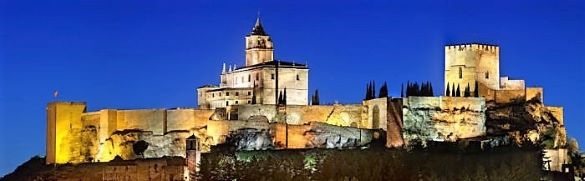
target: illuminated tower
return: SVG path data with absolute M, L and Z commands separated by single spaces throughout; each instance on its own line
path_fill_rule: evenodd
M 499 46 L 478 44 L 473 43 L 471 44 L 466 44 L 445 46 L 445 60 L 444 89 L 447 89 L 447 85 L 449 84 L 451 88 L 459 86 L 461 91 L 465 89 L 465 87 L 469 85 L 471 92 L 475 91 L 475 81 L 493 90 L 500 90 L 499 55 Z
M 249 35 L 245 36 L 246 46 L 246 66 L 248 66 L 266 62 L 273 61 L 274 59 L 273 50 L 273 43 L 270 37 L 264 30 L 259 17 L 258 17 L 256 21 L 255 25 Z
M 186 139 L 186 158 L 188 173 L 190 180 L 196 180 L 197 171 L 199 170 L 197 166 L 200 162 L 200 152 L 198 148 L 198 144 L 197 139 L 194 135 L 192 135 Z

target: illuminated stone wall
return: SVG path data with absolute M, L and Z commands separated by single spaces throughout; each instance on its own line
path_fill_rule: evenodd
M 359 104 L 354 104 L 346 105 L 336 104 L 334 105 L 312 105 L 304 106 L 292 105 L 286 106 L 286 119 L 288 124 L 303 124 L 311 122 L 322 122 L 334 125 L 345 126 L 356 126 L 362 122 L 362 116 L 363 106 Z M 239 120 L 248 120 L 250 116 L 259 115 L 265 116 L 270 121 L 276 121 L 276 105 L 258 105 L 241 105 L 237 107 Z
M 455 141 L 461 138 L 470 138 L 485 135 L 486 131 L 485 124 L 486 119 L 485 114 L 486 108 L 484 98 L 466 97 L 409 97 L 403 99 L 403 137 L 407 145 L 412 140 L 430 141 Z
M 71 145 L 69 140 L 71 139 L 73 133 L 81 131 L 84 127 L 81 121 L 82 114 L 85 112 L 86 106 L 84 102 L 52 102 L 47 105 L 47 123 L 46 152 L 47 156 L 46 161 L 48 163 L 64 163 L 69 162 L 74 153 L 80 151 L 80 147 L 72 147 L 76 145 Z

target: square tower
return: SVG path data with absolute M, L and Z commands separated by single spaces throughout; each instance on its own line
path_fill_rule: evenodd
M 471 91 L 476 91 L 474 86 L 476 81 L 480 84 L 494 90 L 499 90 L 500 85 L 499 58 L 499 47 L 494 45 L 488 45 L 471 43 L 473 44 L 449 45 L 445 47 L 445 62 L 444 85 L 444 92 L 447 88 L 447 84 L 451 87 L 455 87 L 459 86 L 462 91 L 469 85 Z

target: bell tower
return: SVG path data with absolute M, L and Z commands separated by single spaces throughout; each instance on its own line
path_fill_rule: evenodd
M 186 159 L 188 172 L 189 180 L 196 180 L 197 171 L 199 170 L 198 165 L 200 162 L 200 150 L 198 149 L 198 145 L 197 138 L 193 135 L 189 136 L 191 137 L 186 138 Z
M 245 37 L 246 45 L 246 66 L 249 66 L 261 63 L 272 61 L 274 60 L 273 51 L 273 43 L 269 35 L 265 32 L 260 20 L 260 17 L 258 17 L 254 26 L 251 32 Z

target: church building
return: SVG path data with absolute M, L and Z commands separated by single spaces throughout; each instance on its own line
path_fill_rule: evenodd
M 266 33 L 258 17 L 252 30 L 245 38 L 245 66 L 239 67 L 235 65 L 226 67 L 224 62 L 221 73 L 219 85 L 208 85 L 202 86 L 197 89 L 198 106 L 201 109 L 211 109 L 228 107 L 232 105 L 253 104 L 275 104 L 298 105 L 308 105 L 308 73 L 309 69 L 306 64 L 295 63 L 294 61 L 282 61 L 274 58 L 274 46 L 272 38 Z

